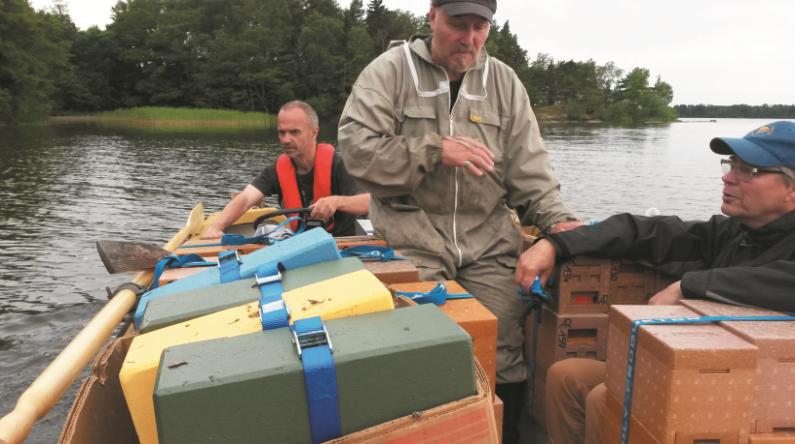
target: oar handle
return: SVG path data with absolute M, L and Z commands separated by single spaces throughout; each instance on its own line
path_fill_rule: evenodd
M 22 443 L 29 433 L 35 421 L 41 418 L 49 412 L 103 345 L 123 318 L 136 303 L 137 297 L 131 290 L 123 290 L 106 304 L 19 398 L 14 409 L 0 420 L 0 444 L 13 444 Z M 197 233 L 204 219 L 204 209 L 202 204 L 198 204 L 191 212 L 187 223 L 168 243 L 164 248 L 172 251 L 191 235 Z M 153 275 L 151 271 L 137 273 L 132 282 L 139 285 L 149 284 Z

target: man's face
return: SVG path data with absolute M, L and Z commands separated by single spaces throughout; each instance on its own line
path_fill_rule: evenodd
M 296 107 L 291 107 L 283 110 L 279 112 L 277 125 L 280 144 L 285 155 L 294 160 L 308 158 L 310 157 L 316 145 L 316 139 L 318 131 L 307 117 L 304 111 L 300 108 Z
M 722 198 L 721 211 L 725 214 L 736 218 L 751 228 L 758 228 L 777 219 L 795 208 L 795 187 L 779 174 L 761 174 L 754 176 L 749 181 L 740 181 L 733 170 L 724 175 L 722 179 L 724 184 Z M 734 162 L 746 166 L 751 166 L 734 157 Z
M 466 71 L 475 66 L 481 50 L 488 37 L 490 26 L 490 21 L 476 15 L 448 16 L 441 7 L 431 7 L 429 15 L 429 22 L 433 34 L 431 51 L 434 62 L 445 68 L 451 80 L 460 79 Z

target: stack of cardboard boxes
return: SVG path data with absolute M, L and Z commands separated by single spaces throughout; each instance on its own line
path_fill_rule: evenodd
M 728 444 L 795 442 L 795 346 L 795 322 L 767 321 L 729 321 L 706 324 L 649 325 L 640 327 L 638 334 L 628 442 L 690 444 L 706 442 Z M 620 442 L 627 375 L 627 364 L 631 322 L 637 319 L 680 318 L 707 316 L 759 316 L 782 315 L 778 313 L 697 300 L 685 300 L 681 306 L 617 306 L 611 308 L 606 382 L 607 406 L 603 424 L 604 442 Z
M 527 318 L 525 332 L 527 362 L 535 362 L 535 369 L 532 378 L 532 409 L 534 417 L 539 424 L 545 424 L 544 405 L 544 393 L 547 369 L 555 362 L 572 357 L 590 358 L 604 361 L 606 357 L 608 334 L 608 311 L 611 304 L 645 304 L 651 296 L 675 280 L 638 263 L 614 260 L 578 257 L 559 266 L 549 289 L 550 302 L 538 309 L 540 313 L 530 313 Z M 537 341 L 532 341 L 537 328 Z

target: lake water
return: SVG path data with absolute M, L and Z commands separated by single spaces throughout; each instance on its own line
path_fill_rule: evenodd
M 278 155 L 275 131 L 250 131 L 225 135 L 189 134 L 172 135 L 103 129 L 87 126 L 47 126 L 16 129 L 0 128 L 0 339 L 0 416 L 10 411 L 23 391 L 106 301 L 105 286 L 113 287 L 129 279 L 130 275 L 107 275 L 95 251 L 94 242 L 99 239 L 126 240 L 162 244 L 182 226 L 192 206 L 203 201 L 208 212 L 222 209 L 231 192 L 241 189 L 260 169 Z M 542 132 L 561 181 L 564 200 L 583 218 L 600 219 L 617 212 L 641 213 L 654 206 L 663 214 L 676 214 L 686 219 L 703 218 L 719 212 L 721 189 L 719 158 L 708 149 L 708 141 L 715 136 L 739 137 L 770 120 L 720 119 L 714 122 L 693 121 L 636 129 L 607 128 L 596 126 L 548 126 Z M 28 442 L 55 442 L 79 384 L 75 384 L 49 415 L 35 426 Z M 334 140 L 333 124 L 328 124 L 320 139 Z

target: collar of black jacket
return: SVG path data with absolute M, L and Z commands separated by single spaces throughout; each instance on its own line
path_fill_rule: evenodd
M 749 238 L 756 242 L 765 243 L 776 240 L 789 234 L 795 233 L 795 210 L 784 215 L 772 222 L 764 226 L 757 229 L 753 229 L 743 226 L 743 228 L 747 233 Z

